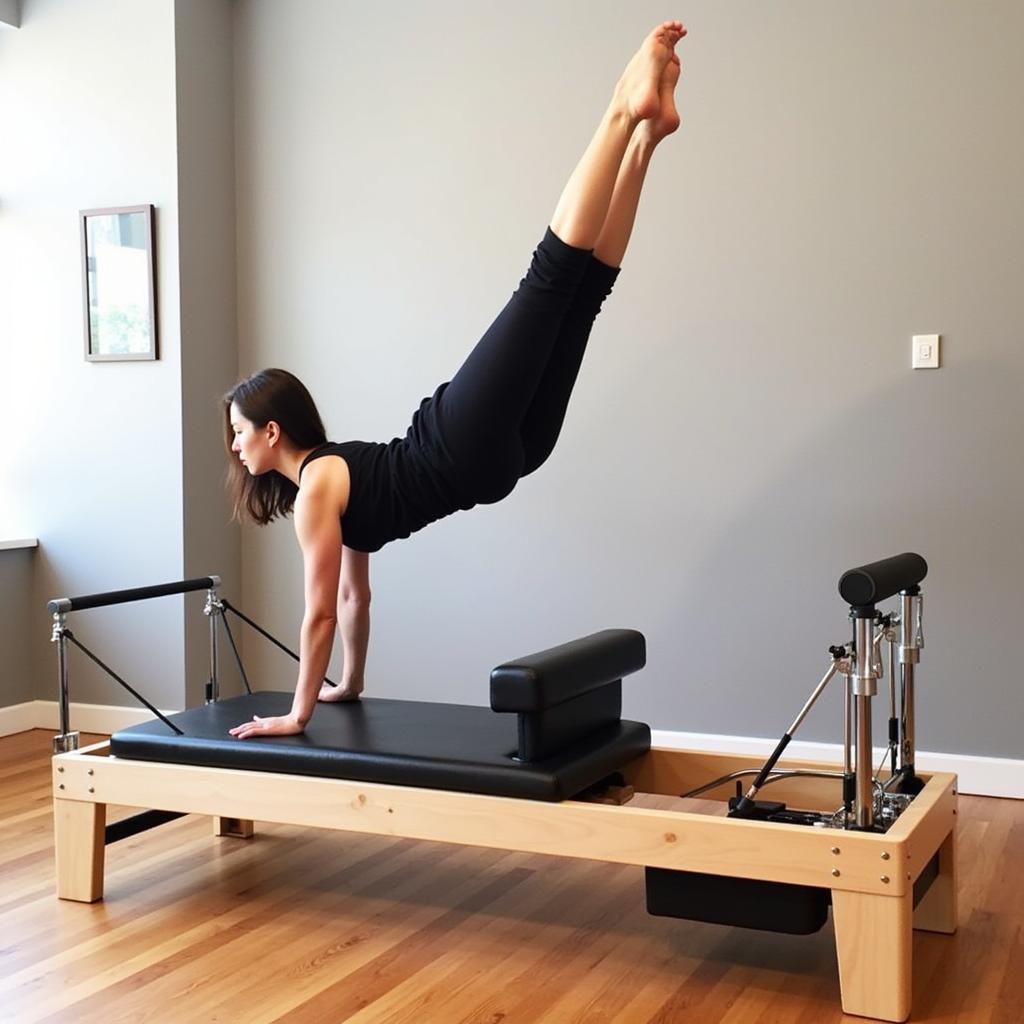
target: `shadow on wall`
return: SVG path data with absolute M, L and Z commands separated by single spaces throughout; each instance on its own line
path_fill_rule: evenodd
M 781 736 L 828 665 L 827 646 L 849 639 L 847 609 L 837 594 L 838 577 L 848 568 L 910 549 L 925 555 L 931 569 L 924 584 L 926 649 L 922 661 L 917 741 L 920 749 L 1009 756 L 1019 748 L 1019 688 L 1008 672 L 1010 652 L 998 647 L 997 638 L 1012 635 L 1019 613 L 1024 551 L 1017 538 L 1024 501 L 1020 455 L 1015 440 L 1024 435 L 1017 368 L 1004 361 L 959 363 L 938 374 L 910 374 L 859 403 L 842 408 L 828 426 L 771 471 L 715 529 L 715 542 L 684 567 L 663 558 L 649 570 L 662 576 L 660 594 L 670 595 L 657 619 L 644 622 L 650 648 L 646 685 L 630 690 L 629 713 L 664 729 L 768 737 Z M 835 686 L 801 731 L 801 738 L 839 743 L 842 729 L 841 689 Z M 976 714 L 977 703 L 1017 710 L 1009 715 Z M 976 418 L 983 413 L 989 424 L 984 446 L 979 445 Z M 875 708 L 880 722 L 887 703 L 887 683 Z M 772 431 L 773 408 L 767 406 L 763 418 L 766 437 Z M 834 396 L 822 395 L 822 402 L 843 402 L 841 379 Z

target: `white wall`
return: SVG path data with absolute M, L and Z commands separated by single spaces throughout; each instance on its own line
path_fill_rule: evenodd
M 11 442 L 0 449 L 0 536 L 38 536 L 30 638 L 36 699 L 56 699 L 55 661 L 44 604 L 48 598 L 143 585 L 220 571 L 232 587 L 239 578 L 237 528 L 228 526 L 219 442 L 217 398 L 236 370 L 230 4 L 166 0 L 30 0 L 23 5 L 20 29 L 0 33 L 0 106 L 5 157 L 0 162 L 0 334 Z M 84 360 L 79 210 L 142 203 L 155 205 L 159 360 L 141 363 L 88 363 Z M 70 623 L 78 637 L 160 707 L 181 707 L 199 699 L 205 677 L 206 622 L 193 614 L 186 638 L 182 597 L 77 614 Z M 72 698 L 85 703 L 134 704 L 133 700 L 77 653 L 72 655 Z M 186 52 L 176 50 L 176 28 Z
M 1022 430 L 1019 259 L 1024 71 L 1017 54 L 1024 10 L 1012 0 L 975 5 L 889 4 L 724 4 L 693 0 L 678 10 L 693 30 L 682 46 L 684 129 L 657 155 L 624 272 L 596 330 L 559 445 L 549 464 L 500 505 L 456 516 L 373 557 L 374 621 L 367 685 L 378 695 L 486 703 L 488 668 L 502 659 L 608 625 L 638 626 L 649 636 L 650 667 L 628 686 L 627 712 L 661 728 L 768 736 L 782 734 L 849 628 L 834 585 L 843 569 L 908 548 L 930 559 L 918 740 L 924 749 L 1020 756 L 1020 690 L 1011 673 L 1024 555 L 1017 538 L 1024 498 L 1018 450 Z M 248 0 L 237 5 L 236 58 L 240 368 L 283 364 L 311 383 L 334 438 L 386 439 L 404 431 L 418 400 L 451 374 L 514 287 L 624 63 L 652 23 L 677 12 L 660 3 L 440 3 L 390 6 Z M 288 523 L 244 533 L 245 595 L 256 616 L 293 637 L 301 615 L 301 567 Z M 944 369 L 910 372 L 911 334 L 944 334 Z M 836 695 L 805 727 L 806 739 L 838 740 Z M 295 669 L 269 652 L 258 676 L 265 687 L 291 687 Z
M 43 673 L 51 655 L 44 603 L 50 597 L 111 589 L 175 578 L 182 559 L 180 486 L 181 439 L 172 7 L 166 0 L 106 0 L 88 4 L 33 0 L 24 4 L 20 29 L 0 34 L 0 109 L 4 110 L 6 157 L 0 164 L 0 304 L 5 366 L 14 382 L 5 411 L 10 422 L 20 424 L 19 442 L 2 450 L 4 479 L 15 497 L 0 510 L 8 534 L 39 537 L 35 595 L 38 673 Z M 79 210 L 141 203 L 157 205 L 156 231 L 161 359 L 146 363 L 87 363 L 84 358 Z M 147 679 L 165 700 L 182 678 L 182 627 L 179 599 L 167 599 L 146 610 L 133 606 L 83 614 L 77 630 L 84 643 L 93 640 L 101 657 L 117 649 L 119 670 L 130 680 Z M 84 664 L 76 672 L 75 699 L 114 703 L 118 691 Z M 119 638 L 141 629 L 146 642 L 129 646 Z

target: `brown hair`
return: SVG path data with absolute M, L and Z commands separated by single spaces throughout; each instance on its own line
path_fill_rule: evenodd
M 326 435 L 320 415 L 309 392 L 298 378 L 283 369 L 269 368 L 257 372 L 235 384 L 223 397 L 226 446 L 230 455 L 234 439 L 229 407 L 234 403 L 242 415 L 260 429 L 271 421 L 277 422 L 283 433 L 295 447 L 301 449 L 314 448 L 326 442 Z M 261 526 L 291 512 L 298 490 L 293 482 L 275 471 L 253 477 L 233 455 L 229 462 L 227 485 L 233 504 L 233 518 L 240 521 L 244 514 Z

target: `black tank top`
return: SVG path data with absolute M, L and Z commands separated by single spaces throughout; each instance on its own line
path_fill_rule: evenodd
M 387 443 L 358 441 L 328 442 L 313 450 L 304 460 L 299 475 L 309 462 L 330 455 L 341 456 L 347 462 L 350 478 L 350 493 L 347 508 L 341 519 L 343 544 L 353 550 L 375 552 L 392 540 L 403 539 L 430 523 L 472 505 L 460 501 L 455 486 L 452 460 L 444 444 L 437 420 L 437 400 L 447 385 L 442 385 L 432 397 L 423 400 L 405 437 Z

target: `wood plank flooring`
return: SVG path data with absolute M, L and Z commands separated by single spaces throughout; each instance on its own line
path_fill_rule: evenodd
M 93 906 L 60 901 L 55 897 L 50 779 L 51 732 L 36 730 L 0 739 L 0 1021 L 34 1024 L 45 1022 L 166 1022 L 420 1024 L 822 1024 L 863 1019 L 841 1014 L 832 923 L 812 937 L 793 937 L 651 917 L 644 910 L 643 872 L 635 867 L 257 823 L 254 840 L 213 837 L 211 819 L 188 817 L 113 845 L 107 849 L 106 900 Z M 913 1021 L 965 1024 L 1023 1024 L 1024 1001 L 1024 801 L 960 798 L 960 923 L 956 937 L 915 933 Z M 133 811 L 110 807 L 110 821 Z

